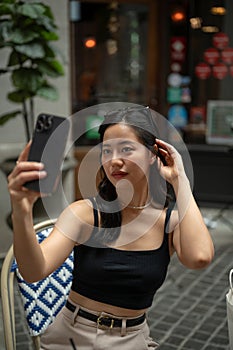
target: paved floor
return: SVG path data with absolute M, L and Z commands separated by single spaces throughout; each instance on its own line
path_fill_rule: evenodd
M 204 270 L 198 271 L 188 270 L 181 265 L 175 256 L 172 259 L 165 284 L 161 288 L 154 299 L 153 305 L 148 315 L 152 335 L 160 344 L 160 350 L 220 350 L 222 349 L 229 350 L 228 326 L 227 324 L 225 295 L 228 291 L 228 274 L 233 265 L 233 210 L 226 210 L 216 223 L 210 220 L 220 210 L 216 209 L 202 208 L 202 211 L 205 218 L 212 227 L 210 230 L 214 241 L 216 251 L 214 260 L 210 266 Z M 23 312 L 20 306 L 20 300 L 16 292 L 17 309 L 16 314 L 17 350 L 31 350 L 30 340 L 27 335 L 26 327 L 23 321 Z M 2 326 L 2 320 L 0 316 L 0 350 L 5 350 Z

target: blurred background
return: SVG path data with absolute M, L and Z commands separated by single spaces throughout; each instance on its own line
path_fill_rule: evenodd
M 162 350 L 181 349 L 214 350 L 229 349 L 225 297 L 228 287 L 228 272 L 232 268 L 233 232 L 232 208 L 233 200 L 233 34 L 233 0 L 91 0 L 56 0 L 38 1 L 35 6 L 31 0 L 22 0 L 17 8 L 18 0 L 1 0 L 0 5 L 0 235 L 0 267 L 6 253 L 12 242 L 11 209 L 7 185 L 7 176 L 14 166 L 20 152 L 32 134 L 33 127 L 37 114 L 45 112 L 66 117 L 74 116 L 65 159 L 62 169 L 62 181 L 56 192 L 52 196 L 36 202 L 34 210 L 34 223 L 50 217 L 56 218 L 65 206 L 74 200 L 82 198 L 78 178 L 81 161 L 88 152 L 89 156 L 84 168 L 85 191 L 92 190 L 90 185 L 92 168 L 98 168 L 98 158 L 96 152 L 89 152 L 92 147 L 98 143 L 97 126 L 103 117 L 102 105 L 106 103 L 132 103 L 147 106 L 163 115 L 176 129 L 188 150 L 192 162 L 194 177 L 193 192 L 213 238 L 216 250 L 214 262 L 203 272 L 184 269 L 174 256 L 166 283 L 158 294 L 149 315 L 152 334 L 161 344 Z M 17 349 L 31 349 L 26 327 L 22 325 L 24 317 L 20 300 L 15 288 L 16 301 L 19 305 L 16 311 L 17 332 Z M 0 348 L 5 350 L 2 321 L 0 316 Z M 17 16 L 9 16 L 18 8 Z

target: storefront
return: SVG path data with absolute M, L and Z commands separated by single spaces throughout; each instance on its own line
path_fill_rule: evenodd
M 229 202 L 233 196 L 230 192 L 233 164 L 230 150 L 233 144 L 233 20 L 233 2 L 229 0 L 189 0 L 173 0 L 165 1 L 147 0 L 91 1 L 70 1 L 71 7 L 77 9 L 71 13 L 72 97 L 73 113 L 92 105 L 113 101 L 125 101 L 149 106 L 162 114 L 179 130 L 188 146 L 194 162 L 194 169 L 197 173 L 196 193 L 200 200 L 219 200 Z M 77 142 L 78 146 L 88 146 L 96 142 L 95 138 L 85 135 Z M 204 190 L 208 180 L 208 168 L 215 174 L 211 189 Z M 216 187 L 216 182 L 223 172 L 229 175 L 223 180 L 224 186 Z M 91 115 L 93 123 L 96 116 Z
M 72 36 L 72 69 L 73 79 L 72 94 L 73 110 L 75 111 L 95 103 L 100 103 L 110 101 L 129 101 L 141 104 L 149 104 L 156 94 L 157 78 L 157 74 L 159 59 L 157 52 L 159 52 L 157 31 L 159 7 L 156 1 L 147 0 L 131 1 L 72 1 L 78 6 L 77 15 L 71 22 Z

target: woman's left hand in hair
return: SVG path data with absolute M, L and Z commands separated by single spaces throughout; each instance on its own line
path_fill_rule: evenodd
M 166 142 L 159 139 L 156 139 L 156 143 L 154 147 L 156 152 L 158 155 L 157 159 L 158 165 L 159 170 L 162 177 L 171 184 L 172 184 L 176 181 L 181 177 L 186 176 L 181 155 L 179 153 L 173 146 Z

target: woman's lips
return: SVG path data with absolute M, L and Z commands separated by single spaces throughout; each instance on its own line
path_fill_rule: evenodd
M 127 173 L 126 172 L 116 171 L 118 172 L 114 172 L 111 174 L 113 178 L 114 177 L 116 179 L 121 179 L 125 177 L 126 175 L 127 177 Z

